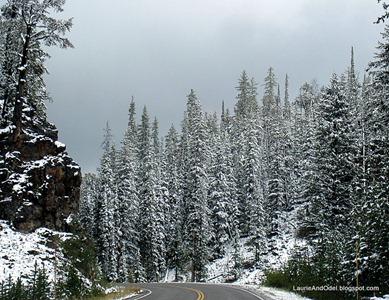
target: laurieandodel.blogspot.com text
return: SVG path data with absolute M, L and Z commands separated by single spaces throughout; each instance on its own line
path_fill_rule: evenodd
M 357 286 L 334 286 L 325 285 L 321 286 L 293 286 L 293 291 L 300 292 L 316 291 L 331 292 L 341 291 L 348 292 L 375 292 L 379 292 L 379 287 L 373 286 L 361 286 L 355 287 Z

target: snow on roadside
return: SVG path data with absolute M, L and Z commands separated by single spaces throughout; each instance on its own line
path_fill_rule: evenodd
M 282 290 L 274 288 L 261 286 L 256 288 L 258 289 L 258 290 L 268 295 L 274 299 L 275 300 L 310 300 L 310 298 L 307 298 L 299 295 L 295 293 Z
M 59 262 L 64 261 L 63 254 L 59 251 L 56 252 L 49 238 L 55 235 L 56 236 L 63 240 L 71 236 L 69 233 L 58 232 L 45 228 L 40 228 L 32 233 L 22 233 L 12 229 L 7 222 L 0 220 L 0 282 L 8 280 L 10 276 L 14 282 L 19 277 L 23 280 L 25 276 L 30 276 L 34 270 L 35 264 L 36 262 L 38 268 L 44 267 L 48 276 L 49 281 L 54 281 L 54 268 L 55 256 L 57 256 L 57 261 Z

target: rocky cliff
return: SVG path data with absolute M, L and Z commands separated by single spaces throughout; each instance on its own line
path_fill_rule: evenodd
M 68 226 L 66 221 L 70 214 L 74 213 L 78 208 L 81 180 L 81 169 L 65 151 L 65 145 L 59 142 L 56 129 L 52 126 L 42 131 L 23 131 L 15 137 L 13 126 L 9 126 L 0 130 L 0 219 L 11 221 L 16 229 L 25 232 L 30 232 L 42 226 L 57 230 L 66 231 Z

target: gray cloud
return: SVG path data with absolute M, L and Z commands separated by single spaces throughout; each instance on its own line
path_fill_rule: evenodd
M 158 117 L 163 135 L 173 122 L 179 128 L 186 102 L 186 96 L 191 88 L 195 89 L 206 111 L 219 111 L 222 99 L 232 109 L 236 94 L 235 88 L 240 74 L 244 69 L 261 85 L 269 67 L 273 67 L 281 85 L 286 73 L 290 75 L 291 97 L 295 97 L 301 84 L 315 78 L 322 84 L 326 84 L 333 72 L 342 72 L 348 67 L 351 46 L 354 46 L 357 69 L 362 72 L 372 58 L 383 26 L 372 24 L 381 13 L 380 5 L 370 0 L 343 0 L 339 1 L 317 0 L 276 1 L 270 0 L 227 0 L 221 1 L 195 0 L 169 0 L 165 1 L 149 0 L 68 0 L 62 17 L 74 17 L 74 27 L 69 35 L 76 48 L 71 50 L 50 49 L 53 58 L 47 64 L 51 74 L 47 79 L 47 86 L 55 102 L 48 105 L 48 117 L 59 129 L 61 141 L 67 144 L 68 151 L 81 165 L 85 171 L 94 171 L 99 162 L 103 129 L 109 119 L 118 143 L 121 139 L 127 124 L 127 110 L 132 94 L 136 98 L 138 115 L 146 104 L 151 115 Z

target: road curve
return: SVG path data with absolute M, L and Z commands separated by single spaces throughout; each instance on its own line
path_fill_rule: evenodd
M 206 284 L 184 283 L 148 283 L 146 284 L 135 284 L 135 286 L 140 286 L 143 292 L 135 297 L 129 298 L 127 299 L 136 300 L 140 299 L 149 300 L 272 300 L 274 299 L 260 292 L 225 284 Z

